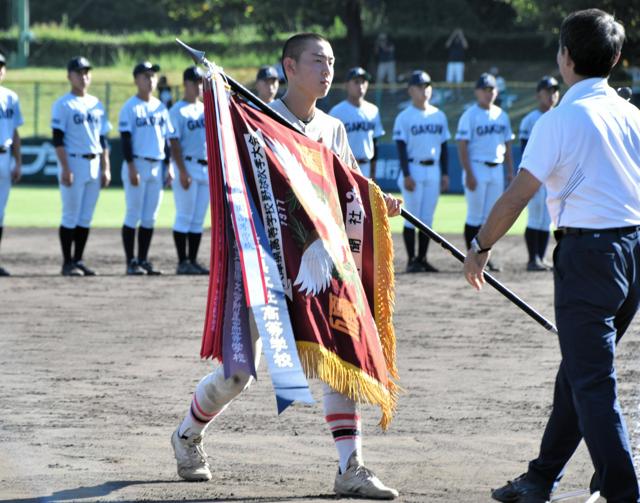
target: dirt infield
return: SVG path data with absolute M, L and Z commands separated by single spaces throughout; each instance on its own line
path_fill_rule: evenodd
M 211 483 L 185 483 L 177 477 L 169 437 L 188 407 L 195 384 L 213 365 L 198 358 L 207 283 L 207 278 L 167 275 L 160 277 L 125 277 L 119 230 L 95 230 L 89 240 L 85 261 L 103 274 L 96 278 L 61 278 L 57 230 L 6 229 L 0 259 L 15 277 L 0 280 L 0 502 L 133 501 L 231 501 L 235 502 L 320 501 L 331 499 L 336 466 L 334 448 L 323 421 L 321 404 L 293 407 L 279 417 L 264 365 L 259 372 L 261 379 L 228 409 L 208 431 L 206 446 L 215 474 Z M 364 407 L 364 455 L 368 465 L 388 484 L 398 488 L 405 502 L 489 502 L 489 489 L 525 471 L 527 460 L 535 455 L 548 412 L 559 355 L 555 339 L 489 287 L 479 296 L 464 283 L 458 262 L 433 245 L 430 254 L 441 274 L 404 275 L 404 254 L 397 239 L 397 297 L 396 324 L 401 385 L 405 388 L 396 418 L 386 434 L 376 426 L 380 411 L 370 406 Z M 509 238 L 497 248 L 496 257 L 506 268 L 498 277 L 552 320 L 552 274 L 523 272 L 525 246 L 521 238 Z M 637 443 L 640 363 L 638 356 L 640 322 L 636 319 L 620 348 L 618 358 L 622 400 L 635 447 Z M 593 472 L 583 445 L 570 464 L 561 492 L 584 487 Z M 160 230 L 154 238 L 151 254 L 155 264 L 173 274 L 175 260 L 170 230 Z M 208 257 L 208 238 L 204 239 L 201 257 Z M 312 383 L 315 397 L 320 398 L 318 383 Z M 459 236 L 450 239 L 459 246 Z

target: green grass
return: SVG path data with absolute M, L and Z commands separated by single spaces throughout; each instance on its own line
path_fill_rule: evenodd
M 57 187 L 18 186 L 12 188 L 5 214 L 5 226 L 10 227 L 37 227 L 54 228 L 59 226 L 61 210 L 60 194 Z M 443 195 L 439 201 L 434 221 L 435 231 L 445 234 L 458 234 L 462 233 L 466 211 L 466 204 L 462 195 Z M 109 188 L 101 192 L 92 224 L 93 227 L 116 228 L 121 227 L 125 210 L 123 188 Z M 164 196 L 156 226 L 160 228 L 171 228 L 174 217 L 174 204 L 172 191 L 166 190 Z M 523 234 L 526 223 L 526 215 L 523 214 L 509 233 L 516 234 Z M 400 216 L 391 220 L 392 232 L 397 233 L 402 231 L 404 221 Z M 210 227 L 210 220 L 207 214 L 205 226 Z

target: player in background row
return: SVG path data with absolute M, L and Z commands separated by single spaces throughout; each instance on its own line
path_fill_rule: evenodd
M 441 191 L 447 190 L 449 182 L 448 171 L 447 142 L 450 138 L 447 118 L 443 112 L 429 103 L 432 94 L 431 79 L 428 73 L 418 70 L 412 73 L 408 82 L 408 92 L 411 98 L 411 104 L 397 116 L 394 124 L 393 137 L 397 145 L 401 170 L 399 181 L 406 209 L 425 223 L 431 227 L 437 202 Z M 430 238 L 419 231 L 418 255 L 415 257 L 415 227 L 405 220 L 403 231 L 403 236 L 408 258 L 407 272 L 439 272 L 426 258 Z
M 126 206 L 126 213 L 122 230 L 122 234 L 127 266 L 126 271 L 127 275 L 155 275 L 162 274 L 148 260 L 148 253 L 163 192 L 164 185 L 172 182 L 173 175 L 171 166 L 167 171 L 166 180 L 163 168 L 163 161 L 168 158 L 168 139 L 173 130 L 166 107 L 153 94 L 158 83 L 157 73 L 161 67 L 146 61 L 136 65 L 133 71 L 137 94 L 126 101 L 120 112 L 119 121 L 123 152 L 122 177 L 125 192 Z M 138 254 L 136 259 L 134 253 L 136 230 L 138 228 Z
M 91 81 L 91 64 L 85 57 L 74 57 L 67 64 L 67 77 L 72 89 L 53 103 L 51 123 L 53 142 L 58 160 L 59 171 L 58 175 L 62 204 L 62 213 L 59 235 L 63 259 L 62 276 L 96 276 L 95 271 L 86 266 L 83 261 L 83 253 L 88 239 L 91 223 L 101 187 L 109 186 L 111 178 L 109 152 L 106 137 L 111 128 L 108 118 L 102 103 L 88 92 Z
M 256 77 L 256 89 L 258 97 L 266 104 L 273 102 L 277 94 L 279 87 L 279 82 L 278 73 L 275 67 L 266 65 L 261 67 L 258 71 Z
M 349 70 L 346 80 L 346 99 L 339 103 L 330 110 L 329 115 L 338 119 L 344 124 L 347 134 L 348 142 L 361 170 L 363 175 L 375 181 L 376 145 L 376 139 L 386 134 L 382 126 L 378 107 L 364 99 L 372 76 L 359 66 Z
M 456 137 L 460 162 L 463 169 L 462 179 L 467 205 L 467 213 L 464 234 L 467 249 L 470 249 L 471 242 L 488 216 L 493 206 L 504 190 L 505 186 L 505 173 L 503 162 L 506 166 L 506 176 L 509 183 L 513 178 L 513 166 L 511 144 L 514 137 L 508 115 L 494 103 L 498 94 L 496 81 L 492 74 L 483 73 L 478 80 L 475 87 L 476 104 L 467 109 L 459 119 Z M 488 271 L 500 271 L 500 267 L 490 260 L 487 265 Z
M 197 256 L 202 236 L 204 219 L 209 203 L 209 186 L 204 115 L 204 106 L 201 100 L 203 72 L 197 67 L 192 65 L 183 72 L 184 97 L 171 108 L 170 117 L 174 132 L 170 135 L 171 157 L 177 169 L 177 176 L 172 184 L 176 211 L 173 229 L 174 240 L 178 257 L 177 274 L 208 274 L 209 270 L 197 263 Z
M 0 85 L 0 242 L 2 238 L 4 213 L 12 183 L 18 182 L 21 175 L 21 143 L 18 129 L 23 123 L 18 97 L 16 93 Z M 0 52 L 0 84 L 4 79 L 6 72 L 6 61 L 4 55 Z M 0 266 L 0 276 L 9 276 L 8 271 Z
M 527 271 L 542 271 L 551 270 L 552 266 L 544 261 L 549 240 L 551 219 L 546 204 L 546 188 L 542 185 L 528 204 L 528 220 L 524 235 L 528 253 Z M 556 106 L 559 100 L 559 82 L 554 78 L 546 75 L 538 83 L 536 89 L 536 96 L 538 107 L 525 116 L 520 125 L 519 136 L 523 153 L 534 125 L 542 115 Z

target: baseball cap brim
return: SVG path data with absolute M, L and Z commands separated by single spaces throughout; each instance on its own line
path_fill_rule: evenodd
M 160 66 L 157 64 L 151 64 L 147 62 L 148 63 L 141 63 L 137 65 L 134 69 L 133 73 L 134 77 L 142 73 L 151 72 L 156 73 L 160 71 Z

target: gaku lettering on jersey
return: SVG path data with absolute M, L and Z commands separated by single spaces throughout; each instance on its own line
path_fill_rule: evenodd
M 361 121 L 359 122 L 345 122 L 344 125 L 347 133 L 357 132 L 361 131 L 364 132 L 371 131 L 375 129 L 375 123 L 368 121 Z
M 14 109 L 10 108 L 5 110 L 1 109 L 0 110 L 0 119 L 12 119 L 14 115 Z
M 136 127 L 153 126 L 157 125 L 162 126 L 166 123 L 166 119 L 162 115 L 158 114 L 150 117 L 137 117 L 135 121 Z
M 204 118 L 201 118 L 197 120 L 189 119 L 187 122 L 187 129 L 191 131 L 192 130 L 203 128 L 205 127 L 204 120 Z
M 443 124 L 419 124 L 411 126 L 410 131 L 411 135 L 415 136 L 423 134 L 434 134 L 441 135 L 443 131 Z
M 498 134 L 502 135 L 505 133 L 506 127 L 505 125 L 493 124 L 489 124 L 491 125 L 477 126 L 475 130 L 477 135 L 482 136 L 488 134 Z
M 73 123 L 76 124 L 81 124 L 85 122 L 85 121 L 90 124 L 95 124 L 99 123 L 100 119 L 101 118 L 94 116 L 96 115 L 88 114 L 75 113 L 73 116 Z

